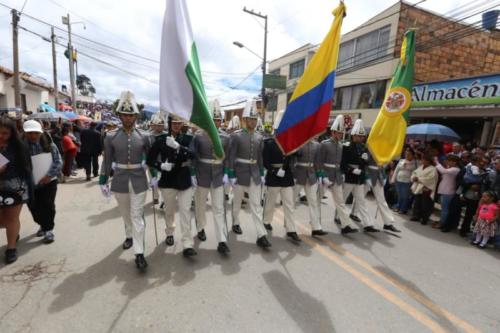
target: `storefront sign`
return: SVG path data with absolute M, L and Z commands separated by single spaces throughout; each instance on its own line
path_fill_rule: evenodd
M 500 75 L 491 75 L 466 79 L 461 79 L 430 83 L 415 85 L 412 92 L 412 107 L 418 107 L 449 106 L 477 105 L 484 104 L 500 104 Z

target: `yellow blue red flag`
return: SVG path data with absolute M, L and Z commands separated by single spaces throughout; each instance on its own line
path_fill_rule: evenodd
M 275 139 L 285 155 L 293 153 L 310 140 L 324 132 L 328 123 L 333 98 L 335 75 L 339 50 L 341 25 L 345 14 L 345 6 L 342 1 L 337 8 L 333 11 L 334 19 L 330 30 L 304 72 L 297 85 L 287 107 L 284 115 L 275 134 Z

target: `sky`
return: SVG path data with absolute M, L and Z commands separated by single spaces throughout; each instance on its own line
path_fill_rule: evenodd
M 268 15 L 268 60 L 275 59 L 307 43 L 319 43 L 328 30 L 333 18 L 331 13 L 338 2 L 322 0 L 187 0 L 195 39 L 197 45 L 205 87 L 209 100 L 217 98 L 223 106 L 258 95 L 261 83 L 261 60 L 257 55 L 262 55 L 264 34 L 263 21 L 242 11 L 244 7 Z M 140 103 L 158 106 L 161 31 L 165 6 L 165 0 L 122 0 L 118 1 L 76 0 L 0 0 L 1 4 L 21 10 L 24 4 L 24 13 L 49 23 L 63 30 L 56 30 L 59 44 L 67 44 L 67 27 L 62 24 L 60 17 L 69 13 L 71 17 L 74 46 L 79 50 L 78 73 L 87 75 L 93 82 L 99 99 L 115 100 L 122 90 L 132 90 Z M 40 37 L 20 29 L 19 38 L 20 70 L 44 78 L 52 84 L 52 66 L 51 45 Z M 342 34 L 348 32 L 398 1 L 395 0 L 346 0 L 347 13 L 342 29 Z M 12 69 L 12 46 L 11 17 L 9 9 L 0 6 L 0 65 Z M 411 4 L 421 2 L 418 6 L 442 14 L 472 2 L 483 3 L 479 0 L 408 0 Z M 69 68 L 67 59 L 63 56 L 64 46 L 57 46 L 57 64 L 59 85 L 65 84 L 69 87 Z M 22 15 L 19 25 L 46 37 L 50 37 L 50 27 Z M 232 44 L 238 40 L 256 54 Z M 98 41 L 100 45 L 90 41 Z

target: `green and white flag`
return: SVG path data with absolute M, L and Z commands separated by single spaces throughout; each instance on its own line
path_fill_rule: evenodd
M 211 115 L 202 79 L 197 50 L 194 40 L 187 6 L 185 0 L 167 0 L 163 26 L 160 65 L 160 108 L 162 112 L 174 114 L 192 123 L 205 131 L 213 142 L 215 155 L 219 158 L 224 158 L 224 153 L 219 136 Z

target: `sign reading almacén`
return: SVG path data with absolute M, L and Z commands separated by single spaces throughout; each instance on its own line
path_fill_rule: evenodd
M 412 107 L 454 106 L 488 104 L 500 104 L 500 74 L 463 79 L 459 79 L 446 81 L 420 84 L 413 87 L 412 96 Z

